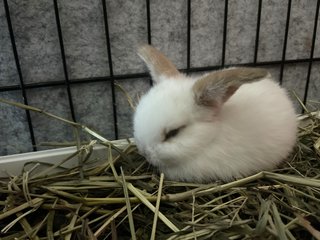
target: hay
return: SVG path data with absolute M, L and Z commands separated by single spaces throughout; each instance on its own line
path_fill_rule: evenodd
M 31 169 L 23 172 L 18 176 L 11 176 L 0 181 L 0 235 L 2 240 L 17 239 L 169 239 L 310 239 L 320 239 L 320 115 L 316 112 L 301 115 L 301 120 L 298 143 L 291 157 L 282 167 L 271 172 L 261 172 L 251 176 L 228 183 L 197 184 L 169 181 L 161 174 L 156 173 L 139 154 L 131 139 L 115 142 L 109 141 L 87 127 L 64 119 L 36 108 L 0 99 L 2 102 L 52 117 L 69 125 L 79 132 L 84 131 L 94 140 L 82 144 L 79 137 L 74 144 L 79 148 L 72 156 L 51 165 L 38 163 Z M 95 160 L 91 156 L 95 144 L 104 144 L 106 148 L 106 160 L 97 167 L 91 167 Z M 61 164 L 69 160 L 74 156 L 79 156 L 79 166 L 69 169 L 61 168 Z

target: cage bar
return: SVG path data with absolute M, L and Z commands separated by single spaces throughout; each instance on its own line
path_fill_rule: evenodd
M 64 82 L 66 87 L 67 93 L 71 116 L 73 121 L 76 122 L 76 120 L 74 108 L 70 86 L 70 82 L 69 79 L 67 66 L 63 38 L 61 26 L 60 16 L 59 13 L 58 4 L 57 0 L 53 0 L 54 5 L 54 9 L 56 22 L 58 34 L 59 43 L 60 47 L 62 62 L 64 74 L 65 81 Z
M 287 45 L 288 35 L 290 19 L 291 11 L 291 0 L 288 0 L 287 14 L 286 21 L 285 33 L 283 47 L 282 58 L 280 68 L 280 74 L 279 81 L 282 86 L 283 80 L 283 78 L 284 66 L 286 62 L 286 53 Z
M 147 21 L 147 40 L 149 45 L 153 44 L 152 43 L 151 34 L 151 22 L 150 7 L 150 0 L 146 0 L 146 5 Z
M 191 63 L 190 64 L 191 58 L 191 0 L 188 0 L 187 3 L 187 65 L 186 72 L 188 73 L 190 71 Z
M 223 38 L 222 53 L 221 67 L 223 68 L 225 67 L 225 63 L 226 47 L 227 31 L 227 26 L 228 10 L 228 0 L 225 0 L 224 18 L 223 34 Z
M 117 116 L 116 101 L 114 79 L 113 69 L 112 58 L 111 48 L 109 31 L 108 18 L 107 11 L 106 0 L 102 0 L 103 13 L 105 30 L 105 35 L 107 47 L 108 60 L 110 79 L 110 84 L 112 95 L 112 101 L 113 117 L 114 129 L 114 133 L 115 139 L 118 139 L 118 121 Z
M 303 103 L 306 104 L 308 95 L 309 85 L 311 74 L 312 67 L 313 61 L 314 52 L 315 46 L 316 37 L 318 22 L 319 12 L 320 0 L 318 0 L 317 3 L 315 16 L 313 33 L 311 49 L 310 53 L 310 57 L 308 67 L 307 79 L 306 80 L 305 91 L 304 96 Z
M 256 35 L 255 42 L 254 59 L 254 64 L 258 63 L 257 62 L 257 58 L 259 46 L 260 27 L 262 7 L 262 0 L 259 0 L 258 11 L 257 20 Z
M 22 95 L 24 104 L 28 105 L 28 101 L 27 98 L 25 85 L 21 69 L 18 53 L 16 46 L 15 38 L 12 25 L 10 14 L 10 12 L 7 0 L 4 0 L 4 7 L 7 21 L 10 38 L 13 53 L 16 67 L 18 73 L 20 86 L 14 90 L 21 90 Z M 30 136 L 33 151 L 37 150 L 33 127 L 32 121 L 29 110 L 25 110 L 26 114 Z
M 118 81 L 129 79 L 133 79 L 144 78 L 148 77 L 150 75 L 147 73 L 136 73 L 132 74 L 114 75 L 112 77 L 108 76 L 100 77 L 85 78 L 77 79 L 71 79 L 69 82 L 70 85 L 79 84 L 98 82 L 117 80 Z M 25 83 L 24 86 L 25 89 L 30 89 L 47 87 L 58 86 L 62 86 L 65 84 L 64 80 L 58 80 L 60 81 L 47 82 L 29 83 Z M 225 65 L 223 66 L 228 67 L 235 66 L 233 67 L 248 66 L 275 66 L 280 64 L 283 62 L 280 60 L 278 61 L 270 61 L 253 63 L 251 62 L 239 64 Z M 220 69 L 221 65 L 216 66 L 198 67 L 190 67 L 189 72 L 197 72 L 215 70 Z M 0 86 L 0 92 L 19 90 L 21 90 L 20 85 L 13 85 L 9 86 Z M 298 59 L 286 60 L 285 63 L 286 64 L 309 63 L 310 59 L 308 58 L 306 59 Z M 313 58 L 312 61 L 315 62 L 320 62 L 320 58 Z M 186 71 L 188 69 L 179 69 L 182 71 Z
M 152 43 L 151 26 L 151 17 L 150 4 L 150 0 L 146 0 L 146 8 L 147 24 L 147 40 L 149 45 L 153 44 Z M 150 86 L 153 86 L 153 82 L 149 75 L 148 74 L 149 78 L 149 82 Z

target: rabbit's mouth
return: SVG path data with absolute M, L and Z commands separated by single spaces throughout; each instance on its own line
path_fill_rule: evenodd
M 145 157 L 145 158 L 150 164 L 154 166 L 158 166 L 157 162 L 159 162 L 155 159 L 157 159 L 151 148 L 145 145 L 139 143 L 139 141 L 136 141 L 136 144 L 140 154 Z
M 158 147 L 152 147 L 145 144 L 141 144 L 139 141 L 135 141 L 140 154 L 144 156 L 147 161 L 153 166 L 159 168 L 166 168 L 175 167 L 179 165 L 179 163 L 173 156 L 166 154 L 163 153 L 163 148 L 159 149 Z
M 159 155 L 155 149 L 146 147 L 147 148 L 142 149 L 140 152 L 151 165 L 158 168 L 162 166 L 163 166 L 167 167 L 169 162 L 170 162 L 169 160 L 161 159 L 160 155 Z

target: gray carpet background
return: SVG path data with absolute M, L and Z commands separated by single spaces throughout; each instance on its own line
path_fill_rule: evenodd
M 26 84 L 31 83 L 60 81 L 65 79 L 53 4 L 52 0 L 8 0 L 10 13 L 23 79 Z M 85 78 L 104 77 L 110 75 L 104 26 L 102 5 L 100 0 L 59 0 L 58 4 L 67 66 L 67 71 L 70 81 Z M 147 42 L 147 16 L 145 0 L 106 0 L 107 7 L 113 70 L 114 75 L 142 73 L 147 70 L 135 53 L 137 45 Z M 222 59 L 222 49 L 224 14 L 225 3 L 221 0 L 191 0 L 191 67 L 220 66 Z M 187 67 L 187 0 L 150 0 L 151 31 L 152 43 L 167 55 L 177 67 L 183 69 Z M 257 22 L 258 0 L 229 0 L 225 64 L 253 63 Z M 107 138 L 114 139 L 114 130 L 111 87 L 110 82 L 71 84 L 71 94 L 74 105 L 76 120 L 96 130 Z M 263 0 L 262 5 L 258 58 L 258 62 L 280 61 L 282 56 L 287 8 L 287 0 Z M 316 7 L 316 0 L 293 0 L 292 5 L 286 55 L 286 60 L 307 59 L 310 55 Z M 0 103 L 0 155 L 5 155 L 32 151 L 29 130 L 25 111 Z M 71 120 L 67 91 L 65 86 L 47 87 L 27 89 L 26 93 L 29 104 Z M 0 1 L 0 86 L 12 86 L 19 85 L 19 77 L 14 59 L 3 1 Z M 73 141 L 73 133 L 71 128 L 59 122 L 31 112 L 31 117 L 36 143 Z M 289 90 L 293 90 L 303 99 L 308 68 L 308 63 L 291 63 L 284 66 L 283 85 Z M 132 112 L 123 93 L 115 87 L 119 138 L 132 137 Z M 116 81 L 135 99 L 148 90 L 150 82 L 148 78 L 123 79 Z M 308 100 L 320 101 L 320 65 L 316 60 L 312 68 L 308 94 Z M 23 102 L 21 90 L 0 92 L 0 98 Z M 318 18 L 318 26 L 314 57 L 320 58 L 320 23 Z M 277 80 L 279 79 L 280 65 L 266 66 Z M 296 103 L 297 113 L 302 110 Z

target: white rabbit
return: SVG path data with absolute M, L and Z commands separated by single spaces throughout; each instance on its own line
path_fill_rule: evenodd
M 228 181 L 250 175 L 260 171 L 273 169 L 288 156 L 296 142 L 297 121 L 293 106 L 285 90 L 274 81 L 266 70 L 259 68 L 231 68 L 213 72 L 198 78 L 189 77 L 179 72 L 171 62 L 156 49 L 148 45 L 144 45 L 137 52 L 147 65 L 155 84 L 146 95 L 142 97 L 137 107 L 134 117 L 134 136 L 139 150 L 151 164 L 159 168 L 167 178 L 175 180 L 205 182 L 216 180 Z

